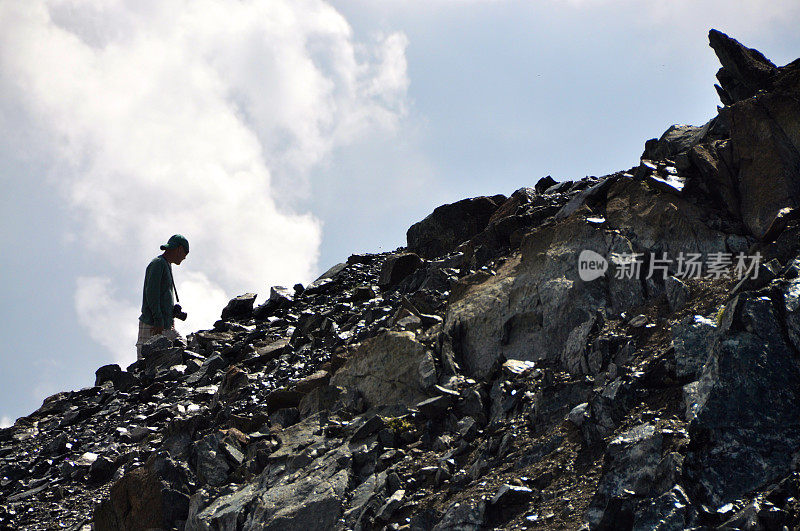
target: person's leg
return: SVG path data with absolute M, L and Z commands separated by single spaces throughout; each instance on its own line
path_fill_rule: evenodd
M 148 341 L 154 335 L 152 326 L 146 324 L 141 321 L 139 321 L 138 339 L 136 344 L 137 352 L 137 360 L 140 360 L 142 357 L 141 353 L 142 349 L 142 345 Z

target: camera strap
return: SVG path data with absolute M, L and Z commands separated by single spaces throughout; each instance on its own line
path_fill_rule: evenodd
M 174 280 L 172 273 L 171 265 L 168 261 L 167 263 L 171 282 L 173 291 L 174 291 L 176 299 L 176 302 L 179 303 L 179 299 L 177 290 L 175 285 Z

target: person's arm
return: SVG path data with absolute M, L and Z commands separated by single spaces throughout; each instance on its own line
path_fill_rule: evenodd
M 164 331 L 165 321 L 161 309 L 160 301 L 161 293 L 161 283 L 164 272 L 163 262 L 160 260 L 149 265 L 146 271 L 144 290 L 144 294 L 145 302 L 153 315 L 153 333 L 160 334 Z

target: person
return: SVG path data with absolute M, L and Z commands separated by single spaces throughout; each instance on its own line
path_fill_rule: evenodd
M 141 359 L 142 345 L 154 336 L 165 335 L 174 339 L 178 337 L 178 333 L 174 330 L 174 308 L 173 293 L 175 289 L 172 274 L 171 264 L 180 265 L 189 253 L 189 245 L 187 239 L 178 233 L 169 238 L 168 242 L 160 247 L 164 252 L 152 260 L 147 267 L 145 277 L 143 291 L 142 313 L 139 319 L 139 331 L 136 345 L 137 351 L 137 359 Z

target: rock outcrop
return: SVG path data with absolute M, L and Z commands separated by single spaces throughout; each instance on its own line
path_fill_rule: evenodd
M 49 396 L 38 410 L 0 432 L 0 529 L 178 529 L 182 530 L 335 529 L 479 530 L 484 529 L 787 529 L 800 528 L 800 104 L 800 61 L 778 68 L 757 52 L 712 29 L 709 39 L 723 66 L 717 75 L 723 108 L 703 126 L 677 125 L 647 142 L 639 166 L 608 175 L 558 183 L 548 176 L 511 194 L 468 199 L 440 207 L 408 231 L 408 246 L 390 253 L 353 255 L 307 286 L 272 287 L 263 305 L 250 293 L 233 298 L 211 330 L 196 331 L 184 341 L 155 338 L 143 347 L 143 358 L 127 368 L 107 364 L 96 371 L 94 387 Z

